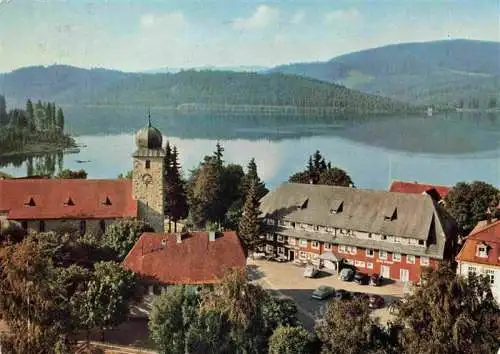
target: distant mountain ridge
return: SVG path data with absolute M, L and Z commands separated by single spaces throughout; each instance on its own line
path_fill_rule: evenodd
M 203 67 L 180 68 L 166 67 L 162 68 L 150 69 L 141 72 L 144 73 L 177 73 L 186 70 L 191 70 L 202 71 L 206 70 L 221 71 L 246 72 L 262 72 L 270 69 L 269 67 L 259 66 L 201 66 Z
M 480 98 L 485 100 L 491 97 L 499 97 L 500 85 L 500 43 L 470 40 L 445 40 L 430 42 L 395 44 L 342 55 L 325 62 L 299 63 L 278 66 L 267 71 L 310 77 L 323 81 L 340 84 L 363 92 L 385 96 L 398 100 L 420 104 L 453 104 L 462 99 Z
M 162 74 L 129 73 L 104 69 L 84 69 L 67 66 L 58 65 L 46 67 L 40 66 L 19 69 L 7 74 L 0 75 L 0 90 L 10 102 L 24 102 L 28 98 L 35 100 L 54 101 L 61 105 L 65 104 L 78 105 L 154 106 L 187 107 L 191 109 L 203 109 L 210 106 L 224 107 L 233 105 L 256 106 L 259 111 L 266 106 L 325 107 L 327 111 L 368 112 L 377 113 L 413 111 L 417 108 L 382 97 L 366 94 L 337 85 L 309 78 L 278 73 L 262 74 L 257 73 L 203 70 L 187 70 L 174 74 Z

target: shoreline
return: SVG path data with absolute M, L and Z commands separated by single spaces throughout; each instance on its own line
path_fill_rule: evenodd
M 80 148 L 77 144 L 73 142 L 72 144 L 54 144 L 48 143 L 32 144 L 26 145 L 22 150 L 8 151 L 10 152 L 0 153 L 0 158 L 26 157 L 43 155 L 53 153 L 60 153 L 58 152 L 67 153 L 80 153 Z

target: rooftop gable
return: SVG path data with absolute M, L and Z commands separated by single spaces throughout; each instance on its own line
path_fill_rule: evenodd
M 479 263 L 500 266 L 500 220 L 489 223 L 482 223 L 483 226 L 477 227 L 466 237 L 465 242 L 462 248 L 456 258 L 457 261 L 464 262 Z M 478 257 L 477 250 L 479 245 L 484 245 L 488 247 L 487 257 Z

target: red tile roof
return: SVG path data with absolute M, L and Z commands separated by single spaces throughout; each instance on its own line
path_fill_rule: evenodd
M 389 188 L 389 192 L 394 192 L 416 194 L 420 194 L 431 191 L 432 189 L 436 189 L 442 200 L 446 196 L 451 189 L 451 187 L 444 186 L 438 185 L 424 184 L 416 182 L 409 182 L 403 181 L 393 180 Z
M 100 219 L 126 217 L 137 217 L 137 202 L 132 197 L 132 182 L 128 180 L 97 180 L 75 179 L 6 179 L 0 181 L 0 212 L 7 212 L 7 218 L 15 220 L 46 219 Z M 105 203 L 107 198 L 110 203 Z
M 465 239 L 465 243 L 456 258 L 457 261 L 479 263 L 500 266 L 500 221 L 496 221 L 488 224 L 481 228 L 475 228 L 473 232 Z M 488 258 L 476 257 L 477 246 L 481 244 L 486 244 L 488 247 Z
M 226 269 L 236 267 L 244 267 L 246 263 L 246 257 L 237 234 L 233 232 L 227 232 L 217 235 L 215 241 L 209 241 L 209 232 L 193 232 L 183 235 L 181 243 L 177 242 L 177 234 L 157 233 L 143 233 L 123 262 L 124 267 L 149 280 L 165 284 L 206 284 L 215 282 L 223 276 Z

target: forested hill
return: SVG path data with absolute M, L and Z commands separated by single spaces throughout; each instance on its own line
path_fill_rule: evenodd
M 474 99 L 479 99 L 483 105 L 488 104 L 489 100 L 500 95 L 500 43 L 468 40 L 448 40 L 432 42 L 396 44 L 343 55 L 326 62 L 290 64 L 274 68 L 268 71 L 299 75 L 329 82 L 342 84 L 347 87 L 369 93 L 382 95 L 398 100 L 421 104 L 435 103 L 454 105 L 461 100 L 467 104 Z
M 416 110 L 413 106 L 396 102 L 387 98 L 361 93 L 336 84 L 332 84 L 313 79 L 279 73 L 265 74 L 242 72 L 202 71 L 189 70 L 174 74 L 162 73 L 150 74 L 128 73 L 99 69 L 89 70 L 64 66 L 23 68 L 0 76 L 0 92 L 4 92 L 8 100 L 21 101 L 26 97 L 37 99 L 56 101 L 61 104 L 128 105 L 178 106 L 185 104 L 224 105 L 254 105 L 316 107 L 332 107 L 339 110 L 365 112 L 395 112 Z

